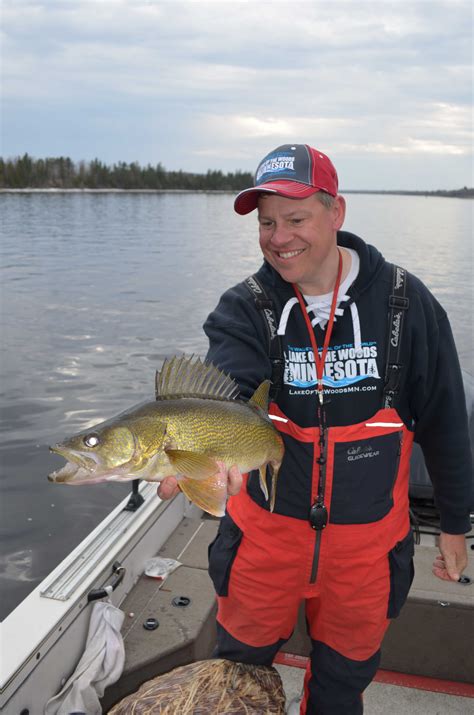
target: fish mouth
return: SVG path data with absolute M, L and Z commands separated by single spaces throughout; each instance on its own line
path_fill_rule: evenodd
M 81 484 L 86 482 L 90 483 L 94 478 L 94 469 L 97 465 L 92 460 L 88 460 L 81 455 L 70 451 L 60 445 L 56 445 L 50 448 L 50 452 L 60 455 L 66 460 L 66 464 L 61 468 L 48 475 L 48 480 L 52 482 Z
M 62 483 L 71 485 L 94 484 L 109 481 L 128 481 L 138 478 L 132 472 L 130 463 L 128 463 L 108 469 L 99 463 L 92 456 L 86 456 L 80 452 L 76 452 L 66 448 L 63 445 L 59 444 L 49 448 L 51 452 L 60 455 L 66 460 L 66 464 L 58 470 L 54 471 L 48 475 L 49 482 Z
M 66 460 L 66 464 L 61 468 L 53 472 L 48 475 L 48 480 L 52 482 L 73 484 L 76 485 L 87 483 L 96 483 L 102 481 L 107 478 L 102 474 L 97 474 L 96 471 L 99 465 L 92 459 L 88 458 L 81 454 L 72 451 L 59 444 L 49 448 L 51 452 L 60 455 Z

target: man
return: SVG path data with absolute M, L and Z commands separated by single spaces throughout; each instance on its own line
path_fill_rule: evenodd
M 396 617 L 405 601 L 413 578 L 413 542 L 408 513 L 409 459 L 414 438 L 422 447 L 441 513 L 440 554 L 432 567 L 436 577 L 457 581 L 467 562 L 464 534 L 470 529 L 471 456 L 461 374 L 447 315 L 420 280 L 385 261 L 378 251 L 353 234 L 341 230 L 345 216 L 345 199 L 339 195 L 337 173 L 328 156 L 306 144 L 279 146 L 259 163 L 253 187 L 240 193 L 234 202 L 237 214 L 258 210 L 260 244 L 265 260 L 257 275 L 226 292 L 203 326 L 210 340 L 208 359 L 233 376 L 247 399 L 262 380 L 273 378 L 277 391 L 269 411 L 285 442 L 285 454 L 278 480 L 275 510 L 271 512 L 254 473 L 244 478 L 244 488 L 240 489 L 241 476 L 234 467 L 228 474 L 230 500 L 209 555 L 209 570 L 218 595 L 218 643 L 216 656 L 249 663 L 269 664 L 293 631 L 300 601 L 304 601 L 312 650 L 300 713 L 324 715 L 357 715 L 363 711 L 361 694 L 374 677 L 380 658 L 380 645 L 391 618 Z M 160 497 L 175 493 L 177 483 L 171 478 L 160 486 Z M 281 357 L 275 346 L 281 341 Z

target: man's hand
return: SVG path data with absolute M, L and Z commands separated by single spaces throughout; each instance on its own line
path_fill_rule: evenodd
M 160 483 L 157 490 L 157 494 L 161 499 L 166 500 L 170 499 L 176 495 L 180 491 L 176 477 L 172 476 L 164 478 Z
M 464 534 L 456 535 L 441 532 L 439 538 L 439 543 L 438 545 L 440 553 L 436 558 L 434 562 L 432 571 L 434 575 L 443 580 L 452 581 L 458 581 L 467 564 L 467 555 L 466 540 Z
M 221 473 L 226 475 L 227 481 L 227 491 L 229 497 L 235 495 L 240 491 L 242 484 L 242 474 L 236 465 L 234 465 L 228 470 L 223 462 L 217 462 Z M 157 493 L 160 498 L 165 500 L 173 497 L 180 492 L 179 483 L 176 477 L 171 476 L 166 478 L 158 485 Z

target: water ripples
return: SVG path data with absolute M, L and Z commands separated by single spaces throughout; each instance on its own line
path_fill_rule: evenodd
M 168 355 L 185 353 L 206 354 L 207 343 L 201 325 L 223 291 L 258 269 L 260 258 L 255 215 L 240 217 L 232 212 L 232 195 L 92 195 L 0 194 L 2 218 L 2 408 L 0 416 L 4 439 L 0 454 L 0 496 L 3 508 L 0 530 L 5 551 L 0 558 L 0 576 L 5 587 L 1 618 L 44 576 L 127 494 L 128 485 L 97 485 L 74 490 L 48 483 L 45 476 L 63 462 L 46 447 L 68 434 L 88 428 L 133 405 L 154 397 L 154 375 Z M 346 227 L 378 246 L 389 260 L 401 263 L 425 281 L 448 309 L 465 368 L 471 359 L 472 331 L 466 330 L 466 303 L 471 292 L 472 248 L 472 221 L 469 203 L 451 199 L 380 196 L 349 196 Z

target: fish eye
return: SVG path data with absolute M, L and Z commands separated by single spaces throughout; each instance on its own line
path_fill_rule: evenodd
M 93 448 L 99 445 L 100 441 L 100 440 L 97 434 L 93 433 L 86 435 L 83 440 L 85 446 L 90 447 L 88 448 Z

